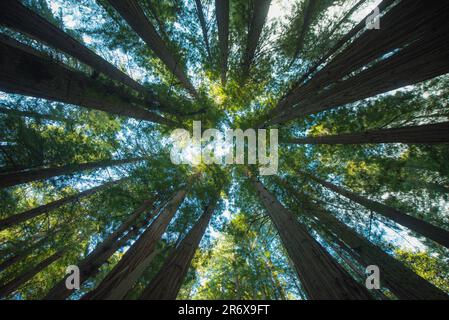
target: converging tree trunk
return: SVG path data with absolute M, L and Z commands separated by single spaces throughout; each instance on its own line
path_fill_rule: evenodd
M 179 60 L 172 54 L 167 46 L 159 35 L 154 27 L 144 14 L 144 12 L 136 0 L 108 0 L 108 1 L 126 21 L 131 27 L 145 42 L 148 46 L 156 55 L 178 79 L 181 83 L 193 96 L 197 97 L 197 92 L 187 77 Z
M 84 171 L 126 164 L 142 161 L 146 159 L 144 156 L 135 158 L 112 160 L 103 160 L 92 162 L 53 167 L 19 171 L 0 175 L 0 189 L 25 183 L 47 179 L 58 176 L 64 175 L 68 175 Z
M 137 236 L 140 229 L 148 223 L 157 212 L 153 207 L 155 200 L 154 198 L 147 200 L 128 217 L 124 222 L 90 253 L 80 262 L 77 265 L 80 271 L 80 284 L 83 283 L 96 274 L 97 274 L 100 268 L 117 250 L 123 246 L 130 240 Z M 44 299 L 49 300 L 62 300 L 68 298 L 74 291 L 67 289 L 65 282 L 68 276 L 68 274 L 52 288 L 47 294 Z M 149 214 L 144 213 L 149 211 Z M 144 214 L 143 218 L 140 217 Z
M 207 207 L 205 208 L 202 216 L 168 258 L 157 274 L 141 294 L 140 299 L 151 300 L 174 300 L 177 296 L 196 250 L 208 225 L 216 206 L 217 199 L 212 199 Z
M 309 299 L 372 299 L 372 297 L 366 288 L 355 281 L 326 251 L 308 232 L 305 226 L 300 223 L 293 214 L 289 211 L 270 193 L 264 187 L 261 182 L 251 176 L 251 181 L 257 192 L 260 200 L 265 207 L 278 232 L 284 246 L 287 251 L 289 256 L 293 263 L 302 285 Z
M 157 243 L 184 199 L 186 195 L 186 189 L 182 189 L 169 201 L 167 205 L 147 229 L 139 238 L 128 250 L 117 264 L 100 283 L 97 288 L 85 295 L 82 299 L 87 299 L 91 300 L 98 299 L 108 300 L 113 299 L 120 299 L 124 297 L 134 285 L 139 278 L 154 258 L 152 254 L 155 248 Z
M 32 278 L 51 264 L 57 260 L 63 255 L 64 251 L 63 250 L 55 253 L 50 256 L 39 263 L 35 266 L 28 270 L 22 273 L 12 280 L 4 285 L 0 287 L 0 297 L 5 297 L 9 295 L 15 291 Z
M 0 89 L 7 92 L 67 103 L 107 112 L 117 115 L 173 126 L 178 125 L 173 121 L 167 119 L 145 109 L 145 105 L 143 101 L 126 92 L 120 87 L 105 84 L 97 80 L 92 79 L 82 73 L 70 69 L 54 61 L 30 47 L 21 44 L 5 35 L 1 35 L 0 40 Z
M 258 46 L 263 27 L 270 7 L 271 0 L 260 0 L 254 2 L 254 6 L 252 14 L 252 18 L 248 33 L 247 41 L 245 50 L 243 55 L 242 68 L 242 81 L 245 81 L 249 77 L 250 68 L 253 63 L 254 58 L 256 50 Z
M 127 178 L 109 182 L 102 185 L 95 187 L 61 199 L 52 202 L 32 209 L 26 211 L 18 214 L 13 215 L 2 220 L 0 220 L 0 231 L 1 231 L 7 228 L 23 222 L 49 212 L 58 208 L 68 203 L 71 203 L 94 194 L 108 188 L 121 182 Z
M 397 223 L 415 232 L 448 248 L 449 248 L 449 231 L 442 229 L 427 222 L 404 213 L 396 209 L 376 201 L 371 200 L 338 186 L 305 172 L 299 172 L 304 175 L 305 175 L 325 187 L 381 215 L 396 222 Z
M 195 0 L 196 7 L 199 20 L 202 31 L 204 42 L 209 61 L 212 61 L 208 36 L 208 31 L 204 15 L 203 8 L 201 1 L 202 0 Z
M 228 67 L 229 43 L 229 0 L 215 0 L 216 16 L 218 31 L 219 44 L 220 54 L 220 61 L 221 79 L 222 85 L 226 85 L 227 80 L 226 76 Z
M 357 133 L 347 133 L 336 135 L 323 136 L 299 138 L 286 139 L 284 143 L 295 144 L 359 144 L 392 143 L 419 144 L 449 143 L 449 122 L 445 122 L 443 123 L 431 124 L 396 128 L 375 130 Z

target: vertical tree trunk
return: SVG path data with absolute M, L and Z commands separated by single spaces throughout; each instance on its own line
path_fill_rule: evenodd
M 229 0 L 215 0 L 216 16 L 218 31 L 219 42 L 220 54 L 221 78 L 222 86 L 226 85 L 227 79 L 226 75 L 228 67 L 229 43 Z
M 403 226 L 422 235 L 423 236 L 438 243 L 447 248 L 449 248 L 449 231 L 440 228 L 422 220 L 406 214 L 400 211 L 376 201 L 371 200 L 343 188 L 335 185 L 322 179 L 307 173 L 301 172 L 303 174 L 327 188 L 383 216 L 390 219 Z
M 216 205 L 217 199 L 212 199 L 207 207 L 204 209 L 204 213 L 175 250 L 168 258 L 157 274 L 141 294 L 140 299 L 151 300 L 174 300 L 177 296 L 194 255 L 212 216 Z
M 126 295 L 149 265 L 153 258 L 152 254 L 158 241 L 168 226 L 171 220 L 186 196 L 186 189 L 182 189 L 171 199 L 167 205 L 147 229 L 139 238 L 128 250 L 117 264 L 109 273 L 98 286 L 98 287 L 84 296 L 83 299 L 87 299 L 91 300 L 98 299 L 110 300 L 121 299 Z
M 99 110 L 121 116 L 125 116 L 137 119 L 144 120 L 176 127 L 176 123 L 146 109 L 145 101 L 133 96 L 118 86 L 107 85 L 98 80 L 94 80 L 80 72 L 72 70 L 51 59 L 38 51 L 2 34 L 0 38 L 0 89 L 6 92 L 30 96 L 82 106 L 87 108 Z
M 308 232 L 305 226 L 299 223 L 295 216 L 279 203 L 275 197 L 269 193 L 261 183 L 253 177 L 250 178 L 255 188 L 261 201 L 265 207 L 279 234 L 283 244 L 287 251 L 293 263 L 305 291 L 309 299 L 372 299 L 370 293 L 361 285 L 356 282 L 326 251 Z
M 1 231 L 7 228 L 23 222 L 49 212 L 58 208 L 68 203 L 71 203 L 94 194 L 110 187 L 119 183 L 123 181 L 128 178 L 124 178 L 126 179 L 115 180 L 93 188 L 66 197 L 49 203 L 26 211 L 18 214 L 13 215 L 2 220 L 0 220 L 0 231 Z
M 203 11 L 203 7 L 201 1 L 202 0 L 195 0 L 197 12 L 201 27 L 204 41 L 209 61 L 212 61 L 208 36 L 208 32 L 204 15 Z
M 296 42 L 296 46 L 294 54 L 291 61 L 290 66 L 294 63 L 298 57 L 300 53 L 304 46 L 305 38 L 306 35 L 309 30 L 314 18 L 313 16 L 317 5 L 319 1 L 313 0 L 306 0 L 306 6 L 303 21 L 303 23 L 299 33 L 298 37 L 295 42 Z
M 178 79 L 185 88 L 195 97 L 197 96 L 197 92 L 185 74 L 179 60 L 176 59 L 164 42 L 157 33 L 154 27 L 145 15 L 142 9 L 136 0 L 107 0 L 126 21 L 131 27 L 145 42 L 148 46 L 155 54 Z
M 17 172 L 0 175 L 0 189 L 25 183 L 52 178 L 56 176 L 67 175 L 88 170 L 96 169 L 125 164 L 127 164 L 140 161 L 145 160 L 145 157 L 137 157 L 139 158 L 134 158 L 114 160 L 106 160 L 77 164 L 71 164 L 63 166 L 45 168 L 41 169 L 26 170 Z
M 348 133 L 335 135 L 287 139 L 285 143 L 296 144 L 359 144 L 382 143 L 393 143 L 422 144 L 449 143 L 449 122 L 445 122 L 441 123 L 386 129 L 375 130 L 357 133 Z
M 30 269 L 24 272 L 12 280 L 1 287 L 0 288 L 0 297 L 5 297 L 17 290 L 17 289 L 51 264 L 57 260 L 63 255 L 64 251 L 58 251 L 49 257 L 45 259 Z
M 97 273 L 102 265 L 121 247 L 137 235 L 140 229 L 157 213 L 156 210 L 152 210 L 154 199 L 152 198 L 147 200 L 128 217 L 123 223 L 79 263 L 77 265 L 80 271 L 80 284 L 82 284 Z M 74 291 L 67 289 L 65 283 L 67 276 L 60 280 L 47 294 L 44 299 L 47 300 L 63 300 L 69 297 Z M 141 215 L 150 210 L 152 211 L 141 220 Z
M 242 78 L 244 82 L 249 76 L 250 68 L 253 63 L 255 53 L 258 46 L 261 34 L 270 6 L 271 0 L 260 0 L 258 1 L 254 1 L 254 6 L 253 10 L 251 23 L 249 29 L 247 40 L 246 47 L 243 57 L 242 68 Z

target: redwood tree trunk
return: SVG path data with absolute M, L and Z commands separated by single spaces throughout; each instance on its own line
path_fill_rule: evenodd
M 113 160 L 106 160 L 77 164 L 71 164 L 63 166 L 45 168 L 41 169 L 24 170 L 18 172 L 3 174 L 0 175 L 0 189 L 25 183 L 52 178 L 56 176 L 67 175 L 83 171 L 114 166 L 136 162 L 145 160 L 145 156 L 136 158 Z
M 172 254 L 167 259 L 156 276 L 151 281 L 140 296 L 140 299 L 151 300 L 174 300 L 177 296 L 196 250 L 207 227 L 214 211 L 217 199 L 213 199 L 205 209 L 203 214 L 196 224 L 189 232 Z
M 5 297 L 17 290 L 21 286 L 47 267 L 51 264 L 57 260 L 63 255 L 64 251 L 60 251 L 55 253 L 49 257 L 45 259 L 32 268 L 24 272 L 12 280 L 1 287 L 0 288 L 0 297 Z
M 51 59 L 47 56 L 4 35 L 0 35 L 0 89 L 7 92 L 67 103 L 107 112 L 117 115 L 158 123 L 170 126 L 176 126 L 176 123 L 145 109 L 145 102 L 126 92 L 118 86 L 106 85 L 98 80 L 94 80 L 80 72 L 72 70 Z
M 257 47 L 259 43 L 260 36 L 270 7 L 271 0 L 260 0 L 254 2 L 254 6 L 253 10 L 251 23 L 249 29 L 246 46 L 243 58 L 242 67 L 242 78 L 244 82 L 249 74 L 250 68 L 253 63 L 254 57 Z
M 136 236 L 141 228 L 153 217 L 156 212 L 152 208 L 154 203 L 154 199 L 147 200 L 128 217 L 117 230 L 112 233 L 79 263 L 77 265 L 80 271 L 80 284 L 82 284 L 97 273 L 102 265 L 121 247 Z M 46 300 L 63 300 L 69 297 L 74 292 L 66 288 L 65 282 L 68 276 L 65 276 L 62 280 L 57 283 L 47 294 L 44 298 Z M 141 218 L 142 214 L 150 210 L 151 210 L 142 220 Z
M 131 27 L 145 42 L 148 46 L 155 54 L 178 79 L 181 83 L 195 98 L 198 94 L 184 72 L 179 60 L 176 59 L 159 35 L 157 33 L 154 27 L 145 15 L 142 9 L 136 0 L 108 0 L 108 1 L 126 21 Z
M 79 200 L 82 198 L 87 197 L 96 193 L 119 183 L 126 179 L 119 179 L 121 180 L 112 181 L 96 187 L 78 193 L 52 202 L 29 210 L 18 214 L 13 215 L 2 220 L 0 220 L 0 231 L 1 231 L 7 228 L 23 222 L 49 212 L 58 208 L 68 203 L 74 202 Z
M 406 214 L 396 209 L 376 201 L 371 200 L 338 186 L 310 174 L 302 172 L 303 174 L 331 190 L 381 215 L 392 220 L 401 225 L 420 234 L 425 237 L 438 243 L 449 249 L 449 231 L 442 229 L 422 220 Z
M 293 263 L 305 292 L 309 299 L 373 299 L 368 290 L 354 280 L 326 251 L 308 232 L 305 226 L 298 222 L 295 216 L 278 202 L 276 198 L 268 192 L 263 185 L 252 176 L 251 180 L 256 190 L 261 201 L 265 207 L 279 234 L 283 244 L 289 255 Z
M 225 85 L 227 80 L 226 75 L 228 67 L 229 43 L 229 0 L 215 0 L 216 16 L 218 31 L 219 42 L 220 54 L 221 78 L 222 85 Z
M 93 299 L 110 300 L 122 299 L 126 295 L 148 266 L 154 257 L 152 255 L 157 243 L 169 224 L 174 215 L 186 196 L 186 190 L 182 189 L 171 199 L 167 205 L 147 229 L 139 238 L 128 250 L 114 268 L 108 274 L 98 286 L 98 287 L 84 296 L 83 299 L 95 300 Z
M 201 1 L 202 0 L 195 0 L 196 7 L 199 20 L 202 31 L 203 37 L 205 44 L 207 54 L 210 61 L 212 60 L 211 55 L 209 42 L 207 28 L 205 19 L 203 11 L 203 7 Z
M 289 139 L 284 142 L 294 144 L 359 144 L 382 143 L 393 143 L 422 144 L 449 143 L 449 122 L 443 122 L 445 123 L 429 124 L 425 125 L 396 128 L 375 130 L 357 133 L 349 133 L 336 135 L 312 137 L 298 138 Z

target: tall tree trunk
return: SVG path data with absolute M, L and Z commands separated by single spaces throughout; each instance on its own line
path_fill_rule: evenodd
M 227 79 L 226 75 L 228 67 L 229 43 L 229 0 L 215 0 L 216 16 L 218 31 L 220 54 L 221 81 L 223 86 L 226 85 Z
M 449 143 L 449 122 L 443 122 L 445 123 L 429 124 L 425 125 L 396 128 L 375 130 L 357 133 L 348 133 L 335 135 L 287 139 L 285 143 L 296 144 L 359 144 L 382 143 L 394 143 L 417 144 Z
M 242 80 L 244 81 L 249 77 L 250 68 L 253 63 L 254 58 L 256 50 L 258 46 L 261 34 L 270 6 L 271 0 L 259 0 L 254 2 L 254 6 L 253 10 L 251 23 L 249 29 L 245 51 L 243 55 L 242 68 Z
M 103 160 L 92 162 L 77 164 L 72 164 L 61 166 L 28 170 L 5 174 L 0 174 L 0 189 L 25 183 L 52 178 L 56 176 L 67 175 L 88 170 L 96 169 L 125 164 L 141 161 L 147 159 L 144 157 L 139 157 L 135 158 L 114 160 Z
M 96 300 L 94 299 L 109 300 L 122 299 L 134 285 L 153 259 L 152 255 L 157 243 L 184 199 L 186 195 L 186 189 L 182 189 L 171 199 L 167 205 L 147 229 L 139 238 L 128 250 L 114 268 L 108 274 L 98 286 L 98 287 L 84 296 L 83 299 Z
M 202 0 L 195 0 L 197 12 L 201 27 L 204 41 L 209 61 L 212 61 L 208 36 L 208 32 L 206 23 L 204 15 L 203 8 L 201 1 Z
M 146 225 L 157 212 L 155 209 L 152 209 L 154 202 L 154 198 L 147 200 L 138 208 L 112 233 L 79 263 L 77 265 L 80 271 L 80 284 L 83 283 L 96 274 L 97 274 L 100 268 L 116 251 L 136 236 L 141 228 Z M 69 297 L 74 291 L 67 289 L 65 282 L 68 276 L 66 276 L 61 280 L 45 295 L 44 300 L 63 300 Z M 142 220 L 141 215 L 150 210 L 150 211 Z
M 194 255 L 212 216 L 216 205 L 217 199 L 212 199 L 206 208 L 205 208 L 202 216 L 177 247 L 173 253 L 169 256 L 160 270 L 141 294 L 140 299 L 151 300 L 174 300 L 177 296 Z
M 271 194 L 264 187 L 261 182 L 251 176 L 251 181 L 276 228 L 300 279 L 302 285 L 309 299 L 372 299 L 370 293 L 361 285 L 356 282 L 326 251 L 308 232 L 305 226 L 300 223 L 293 214 L 289 211 Z
M 0 220 L 0 231 L 1 231 L 7 228 L 23 222 L 49 212 L 58 208 L 68 203 L 74 202 L 94 194 L 119 183 L 127 179 L 127 178 L 109 182 L 104 184 L 75 194 L 49 203 L 26 211 L 18 214 L 13 215 L 2 220 Z
M 329 233 L 341 241 L 343 250 L 350 249 L 349 254 L 365 267 L 369 265 L 377 265 L 380 269 L 382 282 L 400 299 L 409 300 L 438 299 L 449 299 L 448 295 L 415 273 L 400 262 L 358 234 L 335 217 L 330 213 L 322 209 L 317 205 L 305 202 L 303 197 L 286 181 L 279 177 L 275 176 L 274 179 L 279 186 L 285 189 L 294 200 L 298 203 L 302 203 L 304 213 L 308 216 L 314 216 L 313 222 L 315 226 L 315 230 L 320 233 Z
M 338 186 L 305 172 L 300 172 L 304 175 L 310 178 L 325 187 L 381 215 L 392 220 L 401 225 L 429 239 L 434 241 L 447 248 L 449 248 L 449 231 L 442 229 L 427 222 L 404 213 L 394 208 L 373 200 L 364 197 Z
M 52 60 L 43 54 L 4 35 L 0 35 L 0 89 L 7 92 L 67 103 L 107 112 L 117 115 L 139 119 L 176 127 L 176 123 L 146 109 L 143 101 L 126 92 L 120 87 L 105 84 L 97 80 L 93 80 L 82 73 L 70 69 Z
M 0 4 L 0 23 L 14 29 L 27 34 L 45 43 L 74 57 L 97 71 L 106 75 L 112 79 L 122 83 L 147 96 L 150 92 L 140 84 L 95 53 L 86 47 L 81 43 L 33 11 L 24 6 L 17 0 L 3 0 Z M 150 103 L 157 103 L 153 101 Z
M 148 46 L 155 54 L 178 79 L 185 88 L 195 97 L 197 96 L 197 92 L 185 74 L 179 60 L 172 54 L 167 46 L 157 33 L 154 27 L 145 15 L 142 9 L 136 0 L 107 0 L 126 21 L 131 27 L 145 42 Z
M 304 47 L 305 37 L 310 28 L 312 21 L 313 23 L 313 18 L 314 12 L 319 1 L 313 0 L 306 0 L 305 6 L 306 6 L 304 14 L 303 23 L 298 36 L 295 42 L 296 45 L 294 54 L 291 61 L 290 66 L 295 62 L 299 55 L 299 54 L 303 48 Z
M 58 251 L 49 257 L 45 259 L 30 269 L 22 273 L 12 280 L 4 285 L 0 287 L 0 297 L 5 297 L 12 293 L 18 289 L 37 274 L 43 270 L 51 264 L 57 260 L 63 255 L 64 251 Z

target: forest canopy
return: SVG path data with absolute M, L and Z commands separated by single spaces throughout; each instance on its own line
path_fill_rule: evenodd
M 449 299 L 449 1 L 396 0 L 0 0 L 0 299 L 28 300 L 99 299 L 260 299 L 271 300 L 324 299 L 402 300 Z M 259 165 L 246 162 L 232 164 L 197 161 L 174 163 L 170 155 L 175 143 L 170 137 L 174 129 L 194 130 L 194 123 L 201 123 L 201 133 L 208 129 L 278 130 L 278 163 L 275 174 L 260 175 Z M 366 287 L 367 266 L 378 266 L 381 281 L 375 289 Z M 66 286 L 72 279 L 67 267 L 76 265 L 80 288 Z M 204 146 L 217 147 L 209 141 L 202 141 Z M 250 150 L 248 138 L 241 148 Z M 225 146 L 233 152 L 233 140 Z

